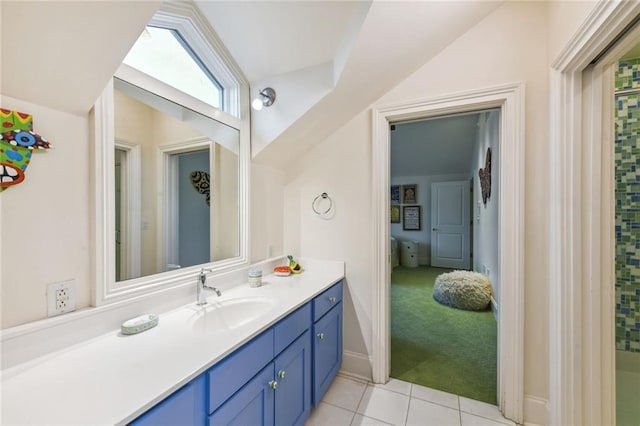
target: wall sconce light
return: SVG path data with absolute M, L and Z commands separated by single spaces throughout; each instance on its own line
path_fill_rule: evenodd
M 272 105 L 275 101 L 276 97 L 276 93 L 273 88 L 267 87 L 267 88 L 260 90 L 257 97 L 253 99 L 252 104 L 253 109 L 260 111 L 264 107 L 268 107 Z

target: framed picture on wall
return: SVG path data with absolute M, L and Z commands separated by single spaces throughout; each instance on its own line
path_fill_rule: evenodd
M 401 222 L 400 211 L 400 206 L 398 205 L 391 205 L 390 218 L 390 222 L 393 223 L 399 223 Z
M 390 188 L 390 200 L 391 204 L 400 204 L 400 185 L 392 185 Z
M 421 206 L 403 206 L 403 230 L 421 230 Z
M 412 204 L 417 203 L 417 185 L 415 184 L 410 184 L 406 185 L 402 186 L 403 199 L 403 203 L 406 204 Z

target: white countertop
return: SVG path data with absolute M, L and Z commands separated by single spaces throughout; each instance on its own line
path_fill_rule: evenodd
M 303 273 L 286 277 L 264 275 L 262 288 L 251 288 L 246 284 L 225 290 L 220 298 L 209 292 L 209 306 L 199 307 L 194 303 L 160 315 L 159 325 L 140 334 L 125 336 L 117 330 L 62 350 L 3 371 L 1 379 L 1 424 L 73 425 L 123 424 L 131 421 L 252 338 L 344 277 L 344 262 L 325 261 L 306 265 Z M 202 314 L 203 309 L 215 309 L 215 302 L 253 296 L 272 298 L 276 302 L 257 318 L 239 325 L 209 330 L 193 327 L 194 320 Z

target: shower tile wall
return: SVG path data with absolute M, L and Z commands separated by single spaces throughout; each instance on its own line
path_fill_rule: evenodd
M 620 62 L 616 75 L 616 134 L 615 151 L 616 207 L 615 211 L 616 221 L 616 349 L 640 353 L 640 150 L 638 146 L 638 138 L 640 134 L 640 58 Z M 638 93 L 618 93 L 630 89 L 638 89 Z

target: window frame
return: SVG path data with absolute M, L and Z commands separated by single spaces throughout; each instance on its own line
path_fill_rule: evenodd
M 175 41 L 191 59 L 193 62 L 216 89 L 219 92 L 218 97 L 219 109 L 225 111 L 225 94 L 226 88 L 221 84 L 195 50 L 190 44 L 182 35 L 179 30 L 171 27 L 156 25 L 150 23 L 146 25 L 145 29 L 151 28 L 155 29 L 168 31 L 175 40 Z M 140 70 L 132 65 L 132 68 L 144 73 L 144 70 Z M 140 41 L 140 37 L 134 45 L 134 46 Z M 123 60 L 123 64 L 127 64 Z M 166 83 L 170 86 L 172 84 Z
M 93 125 L 93 149 L 91 155 L 93 173 L 92 200 L 94 207 L 92 226 L 95 283 L 91 300 L 94 307 L 132 299 L 161 291 L 194 285 L 194 278 L 201 267 L 213 269 L 213 275 L 224 273 L 244 267 L 248 264 L 249 242 L 248 214 L 249 210 L 250 154 L 249 125 L 249 84 L 240 70 L 207 22 L 192 3 L 180 2 L 169 2 L 164 5 L 146 25 L 157 26 L 176 30 L 223 87 L 223 111 L 178 90 L 123 63 L 113 76 L 165 98 L 240 131 L 238 188 L 239 216 L 239 255 L 232 258 L 117 282 L 115 280 L 115 251 L 114 148 L 115 140 L 114 117 L 114 79 L 110 80 L 91 113 Z
M 184 2 L 171 2 L 158 11 L 147 25 L 176 30 L 182 38 L 222 87 L 223 91 L 222 104 L 224 111 L 236 117 L 241 119 L 241 87 L 243 82 L 248 88 L 248 83 L 224 46 L 206 20 L 193 4 Z

